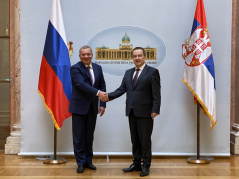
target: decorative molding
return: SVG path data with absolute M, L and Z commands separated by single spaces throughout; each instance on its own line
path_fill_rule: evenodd
M 7 137 L 7 140 L 5 146 L 5 154 L 16 154 L 20 153 L 21 147 L 21 127 L 18 125 L 14 124 L 13 129 L 14 129 L 11 133 L 10 135 L 12 136 Z
M 10 68 L 10 75 L 11 81 L 10 94 L 11 92 L 10 106 L 11 110 L 10 115 L 10 129 L 11 133 L 10 135 L 7 139 L 5 146 L 5 154 L 16 154 L 20 153 L 21 145 L 21 113 L 20 109 L 21 93 L 21 72 L 20 43 L 20 0 L 10 0 L 10 25 L 11 23 L 10 30 L 10 63 L 11 61 Z
M 238 49 L 239 45 L 239 35 L 238 31 L 239 25 L 239 10 L 238 12 L 239 6 L 239 0 L 232 0 L 232 21 L 231 50 L 231 117 L 230 122 L 231 120 L 231 125 L 230 125 L 232 130 L 230 133 L 230 150 L 232 154 L 239 154 L 239 111 L 237 110 L 239 103 L 239 95 L 238 97 L 239 89 L 239 83 L 238 85 L 239 79 L 238 77 L 239 73 L 238 71 L 239 67 L 239 63 L 238 61 L 239 57 L 239 53 Z
M 232 129 L 233 129 L 230 134 L 230 152 L 233 154 L 239 154 L 239 124 L 233 124 Z

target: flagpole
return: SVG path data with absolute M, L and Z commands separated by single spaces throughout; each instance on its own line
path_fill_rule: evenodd
M 46 158 L 43 162 L 45 164 L 61 164 L 66 163 L 66 160 L 63 158 L 57 157 L 56 153 L 57 149 L 57 130 L 54 125 L 54 153 L 53 157 Z
M 187 160 L 188 163 L 197 164 L 208 164 L 211 162 L 207 159 L 202 157 L 200 157 L 200 105 L 198 101 L 197 102 L 197 156 L 195 157 L 191 157 L 188 159 Z
M 198 101 L 197 102 L 197 159 L 201 158 L 200 157 L 200 105 Z

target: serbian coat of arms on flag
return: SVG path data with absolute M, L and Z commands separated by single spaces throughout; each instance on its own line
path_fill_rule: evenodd
M 183 82 L 184 82 L 193 94 L 211 120 L 210 127 L 213 128 L 216 123 L 216 93 L 215 78 L 213 58 L 211 45 L 208 30 L 205 12 L 203 0 L 198 0 L 195 15 L 192 29 L 190 38 L 185 41 L 185 44 L 182 45 L 182 55 L 185 61 Z

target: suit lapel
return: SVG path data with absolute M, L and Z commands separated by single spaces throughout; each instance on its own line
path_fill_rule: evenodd
M 146 74 L 148 67 L 146 64 L 143 70 L 138 78 L 134 87 L 134 89 L 145 74 Z M 132 83 L 133 83 L 133 82 L 132 81 Z
M 85 74 L 88 78 L 90 82 L 91 80 L 90 73 L 89 72 L 85 65 L 83 63 L 79 62 L 79 66 L 81 70 L 85 73 Z
M 132 68 L 130 72 L 130 77 L 129 75 L 130 79 L 132 88 L 134 87 L 133 82 L 133 76 L 135 69 L 136 68 Z
M 99 76 L 98 73 L 97 67 L 96 67 L 94 63 L 92 63 L 92 66 L 94 74 L 94 78 L 95 80 L 93 85 L 93 87 L 96 81 L 98 76 Z

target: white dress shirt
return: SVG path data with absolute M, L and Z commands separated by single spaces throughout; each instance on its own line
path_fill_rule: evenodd
M 92 62 L 90 65 L 86 65 L 85 65 L 87 69 L 88 67 L 89 66 L 90 67 L 90 71 L 93 83 L 92 85 L 92 87 L 95 81 L 94 70 L 93 72 Z M 100 91 L 99 89 L 96 95 L 97 97 Z
M 138 79 L 145 66 L 145 62 L 139 69 L 139 70 L 138 75 Z M 137 67 L 135 67 L 135 71 L 134 72 L 132 80 L 133 78 L 134 80 L 134 77 L 136 73 L 136 69 L 138 69 Z

